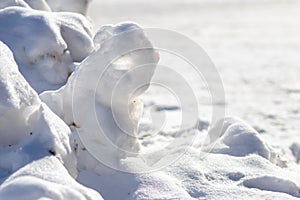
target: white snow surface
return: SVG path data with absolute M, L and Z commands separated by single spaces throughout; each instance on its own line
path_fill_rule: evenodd
M 2 0 L 0 3 L 0 8 L 2 9 L 8 7 L 14 6 L 18 6 L 23 7 L 30 8 L 30 7 L 25 1 L 21 0 Z
M 21 72 L 25 77 L 33 88 L 39 93 L 44 90 L 55 89 L 64 84 L 74 68 L 74 62 L 78 62 L 84 59 L 93 49 L 93 44 L 91 36 L 91 24 L 86 18 L 79 14 L 73 13 L 59 13 L 34 10 L 30 8 L 14 7 L 10 7 L 0 10 L 0 40 L 2 41 L 12 49 L 15 58 Z
M 136 85 L 142 85 L 139 83 L 145 83 L 149 84 L 159 58 L 157 53 L 151 49 L 151 44 L 144 34 L 142 29 L 134 23 L 127 22 L 113 26 L 114 25 L 105 25 L 97 32 L 94 40 L 99 49 L 88 57 L 82 64 L 80 64 L 68 80 L 67 85 L 56 91 L 47 91 L 39 95 L 41 99 L 59 116 L 68 124 L 78 129 L 74 133 L 75 136 L 79 132 L 82 134 L 88 134 L 90 138 L 95 138 L 98 132 L 98 138 L 93 145 L 97 146 L 97 150 L 102 154 L 98 156 L 108 165 L 116 166 L 121 158 L 137 153 L 139 149 L 137 134 L 138 123 L 141 117 L 143 104 L 138 97 L 148 89 L 144 87 L 132 95 L 131 91 L 135 90 Z M 140 49 L 143 48 L 150 48 L 124 55 L 121 54 L 130 50 Z M 139 75 L 138 66 L 150 63 Z M 97 119 L 102 122 L 101 125 L 103 132 L 99 134 Z M 114 89 L 118 95 L 114 97 L 115 101 L 110 105 Z M 119 89 L 114 87 L 118 82 L 120 78 L 124 78 L 119 83 Z M 115 145 L 125 151 L 122 152 L 113 146 Z M 88 166 L 84 158 L 82 165 Z M 106 68 L 108 66 L 101 76 L 101 70 Z M 126 34 L 133 29 L 134 33 Z M 97 117 L 93 118 L 93 111 Z M 83 149 L 82 145 L 79 145 L 79 149 Z M 95 95 L 95 103 L 93 100 L 93 95 Z M 96 85 L 99 78 L 99 86 Z M 133 70 L 136 73 L 129 73 Z M 111 141 L 114 145 L 109 145 Z M 120 124 L 123 129 L 119 128 Z M 124 130 L 131 134 L 125 133 Z M 114 121 L 118 118 L 118 122 Z M 103 173 L 100 169 L 99 173 Z
M 83 14 L 86 14 L 88 6 L 91 0 L 63 0 L 65 1 L 57 0 L 45 0 L 51 8 L 52 11 L 56 12 L 60 11 L 75 12 Z
M 135 19 L 143 24 L 152 25 L 153 21 L 161 26 L 181 31 L 201 42 L 214 57 L 224 79 L 229 113 L 245 118 L 247 122 L 235 117 L 225 117 L 222 132 L 214 134 L 221 136 L 206 143 L 205 138 L 209 124 L 207 106 L 202 110 L 204 114 L 199 117 L 200 126 L 177 132 L 176 129 L 180 108 L 158 91 L 147 87 L 130 97 L 129 92 L 142 78 L 129 74 L 119 88 L 120 94 L 112 107 L 110 96 L 118 79 L 138 65 L 151 62 L 143 78 L 149 83 L 153 75 L 159 54 L 152 49 L 128 54 L 114 60 L 119 53 L 129 48 L 151 47 L 151 38 L 147 38 L 140 26 L 128 22 L 115 25 L 104 25 L 93 36 L 89 22 L 84 16 L 72 13 L 48 11 L 71 11 L 85 13 L 87 2 L 78 0 L 73 6 L 67 1 L 11 1 L 6 0 L 0 2 L 0 7 L 19 6 L 0 9 L 0 39 L 6 44 L 0 44 L 0 199 L 181 199 L 265 199 L 276 200 L 300 198 L 300 144 L 297 139 L 298 123 L 299 90 L 295 81 L 297 76 L 296 59 L 299 41 L 299 30 L 293 27 L 299 23 L 298 2 L 290 0 L 290 5 L 280 1 L 243 1 L 231 0 L 227 2 L 221 0 L 177 2 L 154 3 L 152 7 L 142 1 L 129 3 L 117 1 L 92 4 L 91 14 L 97 25 Z M 100 151 L 100 159 L 93 156 L 80 134 L 92 134 L 98 131 L 90 110 L 95 107 L 95 114 L 102 123 L 109 140 L 130 152 L 123 155 L 109 146 L 104 135 L 95 138 L 95 145 Z M 172 121 L 167 128 L 152 137 L 151 132 L 157 128 L 147 119 L 155 104 L 155 115 L 165 111 Z M 104 166 L 108 163 L 113 166 L 117 165 L 129 171 L 147 171 L 147 173 L 126 173 Z M 111 67 L 104 73 L 100 87 L 92 85 L 99 78 L 98 74 L 108 63 Z M 116 117 L 121 125 L 130 131 L 133 138 L 120 131 L 114 121 Z M 265 92 L 274 104 L 267 99 L 262 103 L 257 100 Z M 179 142 L 169 147 L 167 156 L 163 147 L 175 140 Z M 157 152 L 145 158 L 138 153 Z M 294 106 L 282 105 L 283 97 Z M 248 100 L 248 92 L 253 89 L 256 93 Z M 194 141 L 182 156 L 179 152 Z M 125 31 L 135 30 L 131 35 L 121 35 Z M 156 164 L 166 167 L 151 171 Z M 205 91 L 199 90 L 199 96 L 205 99 Z M 277 68 L 283 64 L 287 67 L 284 71 Z M 94 93 L 96 101 L 89 101 Z M 275 34 L 274 38 L 266 36 L 270 33 Z M 114 15 L 116 9 L 123 11 Z M 266 11 L 266 4 L 272 9 Z M 284 80 L 283 75 L 291 75 Z M 257 39 L 250 42 L 249 37 Z M 128 109 L 131 117 L 126 116 Z M 196 141 L 192 132 L 197 134 Z M 268 33 L 265 27 L 271 27 Z M 274 76 L 265 76 L 273 72 Z M 288 101 L 284 95 L 290 96 Z
M 77 198 L 80 199 L 97 199 L 90 196 L 91 191 L 76 183 L 71 176 L 77 177 L 76 159 L 75 154 L 70 145 L 70 136 L 71 132 L 68 126 L 47 107 L 39 98 L 37 93 L 33 90 L 20 73 L 14 60 L 12 53 L 5 44 L 1 42 L 0 47 L 1 51 L 0 56 L 0 67 L 1 77 L 0 81 L 1 95 L 0 130 L 1 141 L 0 146 L 0 179 L 2 183 L 0 187 L 0 199 L 19 199 L 22 195 L 22 199 L 36 199 L 44 197 L 55 199 Z M 94 197 L 101 199 L 99 195 L 94 194 Z M 49 182 L 54 186 L 49 188 Z M 73 184 L 75 188 L 68 188 Z
M 91 200 L 102 199 L 100 195 L 96 192 L 83 186 L 78 183 L 70 176 L 68 172 L 59 161 L 56 157 L 52 156 L 48 156 L 35 160 L 29 163 L 12 174 L 1 184 L 0 191 L 0 199 L 5 199 L 9 200 L 18 199 L 30 200 L 35 199 L 74 199 L 83 200 L 87 199 Z
M 65 11 L 66 12 L 74 12 L 79 13 L 85 15 L 87 11 L 88 4 L 90 3 L 90 0 L 66 0 L 62 1 L 58 0 L 2 0 L 0 3 L 0 8 L 4 8 L 12 6 L 17 6 L 31 8 L 38 10 L 50 11 L 57 12 Z

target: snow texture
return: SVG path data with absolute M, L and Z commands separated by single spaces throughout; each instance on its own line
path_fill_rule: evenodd
M 160 20 L 160 25 L 177 27 L 208 40 L 207 47 L 210 53 L 216 57 L 215 61 L 225 67 L 219 70 L 225 74 L 224 81 L 232 83 L 228 93 L 247 95 L 241 88 L 253 87 L 255 92 L 253 102 L 229 98 L 229 107 L 247 118 L 247 122 L 235 117 L 226 117 L 215 126 L 222 127 L 222 133 L 215 133 L 216 127 L 210 127 L 210 140 L 204 141 L 209 123 L 199 118 L 201 126 L 175 133 L 171 128 L 160 133 L 155 137 L 147 137 L 154 128 L 149 120 L 142 120 L 143 125 L 139 127 L 143 135 L 138 135 L 137 130 L 143 108 L 148 111 L 151 104 L 143 105 L 139 97 L 147 90 L 146 86 L 130 97 L 130 90 L 144 81 L 150 82 L 159 58 L 157 52 L 152 49 L 151 38 L 146 37 L 141 27 L 133 23 L 125 23 L 102 26 L 93 37 L 90 23 L 83 15 L 67 12 L 49 12 L 53 11 L 71 11 L 85 14 L 89 1 L 79 0 L 69 1 L 49 0 L 1 0 L 0 6 L 0 50 L 0 199 L 119 199 L 246 199 L 295 200 L 300 198 L 300 178 L 299 174 L 300 146 L 293 131 L 289 129 L 279 129 L 286 134 L 281 135 L 269 126 L 265 130 L 263 124 L 272 122 L 274 126 L 285 128 L 299 119 L 286 114 L 292 109 L 286 105 L 284 113 L 279 105 L 269 107 L 264 99 L 265 109 L 255 100 L 268 88 L 284 97 L 285 103 L 287 94 L 295 107 L 291 111 L 296 117 L 299 112 L 296 107 L 299 97 L 299 90 L 291 80 L 299 74 L 285 69 L 289 74 L 289 80 L 278 78 L 283 76 L 282 68 L 277 69 L 264 66 L 284 64 L 290 66 L 298 61 L 297 42 L 298 34 L 294 26 L 300 16 L 296 6 L 288 11 L 293 17 L 289 18 L 285 12 L 289 5 L 264 2 L 251 4 L 246 0 L 242 6 L 236 0 L 230 0 L 229 6 L 221 1 L 205 1 L 193 4 L 191 8 L 178 0 L 171 8 L 169 3 L 159 3 L 159 15 L 166 15 L 172 20 Z M 178 149 L 185 148 L 194 138 L 191 132 L 195 131 L 199 136 L 193 145 L 175 162 L 155 172 L 134 174 L 120 172 L 105 166 L 93 157 L 79 134 L 93 134 L 99 132 L 90 116 L 93 110 L 102 123 L 108 140 L 128 151 L 130 153 L 121 153 L 107 145 L 107 138 L 101 135 L 93 141 L 102 153 L 100 157 L 112 165 L 118 165 L 126 169 L 151 169 L 153 163 L 166 163 L 178 155 Z M 137 14 L 146 22 L 152 22 L 157 13 L 149 15 L 148 4 L 135 4 L 139 7 L 115 1 L 125 11 L 109 17 L 119 21 L 122 14 Z M 159 149 L 176 138 L 179 142 L 168 150 L 169 154 L 164 157 L 154 157 L 163 151 L 146 158 L 141 157 L 136 154 Z M 171 118 L 174 122 L 181 107 L 167 102 L 164 106 L 157 105 L 155 111 L 172 113 Z M 149 62 L 153 64 L 149 66 L 142 77 L 129 73 L 135 67 Z M 270 87 L 263 76 L 272 72 L 277 74 L 275 84 L 281 89 Z M 117 81 L 126 74 L 119 87 L 120 94 L 111 106 L 111 96 Z M 261 31 L 266 24 L 271 27 L 272 37 L 256 37 L 254 41 L 247 40 L 254 35 L 268 35 Z M 146 51 L 136 51 L 117 58 L 124 50 L 151 47 Z M 117 118 L 120 124 L 135 137 L 130 137 L 122 132 L 113 121 Z M 95 88 L 99 73 L 105 66 L 109 66 L 101 80 L 100 85 Z M 284 27 L 292 33 L 297 33 L 294 37 L 287 37 L 283 30 L 278 31 L 278 27 Z M 183 20 L 184 16 L 193 19 L 203 19 L 196 22 L 205 27 L 198 30 L 194 20 Z M 282 111 L 286 116 L 283 124 L 277 123 Z M 290 63 L 284 62 L 279 58 L 283 52 Z M 283 81 L 292 84 L 281 86 L 277 81 Z M 183 8 L 190 12 L 177 12 L 173 10 Z M 97 10 L 97 20 L 105 20 L 105 13 L 101 19 Z M 273 95 L 271 100 L 278 103 L 278 96 Z M 162 99 L 169 100 L 159 94 L 153 93 Z M 265 87 L 254 87 L 258 82 Z M 236 5 L 242 13 L 235 12 Z M 95 102 L 89 99 L 95 94 Z M 253 128 L 246 122 L 257 125 Z M 270 10 L 262 9 L 262 4 Z M 129 109 L 131 117 L 126 116 Z M 243 16 L 250 21 L 244 21 Z
M 20 199 L 21 198 L 25 200 L 40 199 L 67 199 L 90 200 L 101 200 L 102 198 L 98 193 L 81 185 L 74 180 L 60 162 L 53 156 L 48 156 L 31 162 L 25 166 L 19 169 L 11 175 L 1 184 L 0 189 L 0 199 L 8 199 L 6 200 Z
M 216 127 L 222 126 L 221 133 L 215 133 L 213 128 L 211 132 L 212 135 L 219 134 L 219 138 L 215 139 L 218 141 L 211 141 L 214 146 L 212 150 L 210 149 L 212 153 L 222 153 L 231 155 L 236 156 L 245 156 L 251 154 L 257 154 L 265 158 L 278 165 L 285 166 L 284 161 L 280 160 L 279 156 L 264 142 L 258 132 L 253 128 L 246 123 L 239 119 L 235 117 L 226 117 L 225 119 L 221 120 L 217 123 Z
M 12 53 L 5 44 L 0 43 L 0 88 L 1 92 L 0 129 L 0 135 L 1 139 L 0 148 L 0 174 L 2 182 L 0 189 L 0 199 L 16 199 L 24 192 L 22 199 L 34 199 L 42 197 L 47 197 L 57 199 L 63 199 L 71 197 L 82 199 L 94 199 L 87 194 L 91 191 L 76 183 L 71 177 L 70 173 L 73 177 L 77 177 L 76 157 L 70 146 L 70 136 L 71 132 L 68 126 L 58 117 L 43 103 L 40 100 L 37 93 L 32 89 L 20 73 L 14 60 Z M 70 188 L 68 183 L 73 184 L 75 188 Z M 53 187 L 49 188 L 49 182 L 52 182 Z M 80 193 L 74 193 L 79 189 Z M 100 199 L 99 195 L 93 194 Z M 52 158 L 48 159 L 49 155 Z
M 51 8 L 50 8 L 45 0 L 25 0 L 26 3 L 32 8 L 38 10 L 51 11 Z
M 39 93 L 47 89 L 54 89 L 59 87 L 66 82 L 74 67 L 74 62 L 78 62 L 84 59 L 93 49 L 93 43 L 91 37 L 91 26 L 88 20 L 81 15 L 73 13 L 56 13 L 33 10 L 29 8 L 15 7 L 11 7 L 0 10 L 0 39 L 12 50 L 20 71 L 25 77 L 33 88 Z
M 57 0 L 1 0 L 0 5 L 0 9 L 8 7 L 15 6 L 30 8 L 38 10 L 42 10 L 52 12 L 50 11 L 57 12 L 72 12 L 79 13 L 85 15 L 87 11 L 88 4 L 90 3 L 90 0 L 63 0 L 65 1 Z
M 57 0 L 45 0 L 54 12 L 62 12 L 60 11 L 75 12 L 80 13 L 85 15 L 87 11 L 88 4 L 89 4 L 91 0 L 63 0 L 65 1 Z
M 137 137 L 137 133 L 138 123 L 140 119 L 143 105 L 138 98 L 148 87 L 144 87 L 136 93 L 130 93 L 138 86 L 145 82 L 149 83 L 154 72 L 156 63 L 158 62 L 158 55 L 152 48 L 151 44 L 144 34 L 141 28 L 135 24 L 131 23 L 122 23 L 115 26 L 109 25 L 103 26 L 97 33 L 94 40 L 98 49 L 95 53 L 91 54 L 83 63 L 79 65 L 69 79 L 66 85 L 57 91 L 46 91 L 40 95 L 41 99 L 59 116 L 70 126 L 75 126 L 80 133 L 92 135 L 98 133 L 98 122 L 93 118 L 94 106 L 93 96 L 95 92 L 95 112 L 98 118 L 102 123 L 103 136 L 99 136 L 96 146 L 102 154 L 101 157 L 111 165 L 118 165 L 119 159 L 138 152 L 139 148 Z M 126 73 L 134 70 L 138 67 L 148 63 L 152 63 L 143 70 L 143 76 L 138 76 L 134 77 L 132 73 Z M 134 52 L 124 55 L 121 53 L 134 49 L 139 49 L 141 48 L 148 48 L 144 50 Z M 111 142 L 123 149 L 123 152 L 118 151 L 115 147 L 104 144 Z M 102 74 L 99 85 L 96 89 L 97 81 L 101 75 L 100 70 L 104 69 L 109 66 L 106 71 Z M 112 108 L 111 101 L 114 90 L 118 90 L 114 100 Z M 126 76 L 119 84 L 120 88 L 115 88 L 120 78 Z M 126 134 L 118 125 L 119 125 L 132 135 Z M 116 119 L 120 119 L 117 125 Z M 76 113 L 79 113 L 75 119 Z M 119 55 L 123 55 L 119 59 Z M 85 102 L 84 106 L 81 102 Z
M 41 102 L 37 94 L 29 85 L 24 78 L 19 72 L 16 64 L 8 47 L 1 43 L 1 61 L 0 65 L 1 73 L 1 118 L 1 132 L 1 155 L 11 159 L 3 160 L 0 163 L 2 168 L 6 170 L 14 170 L 35 158 L 45 155 L 54 154 L 64 163 L 71 173 L 76 174 L 76 160 L 70 148 L 69 141 L 70 129 L 64 124 L 62 120 L 55 115 L 45 104 Z M 13 126 L 11 126 L 11 122 L 15 122 Z
M 0 3 L 0 9 L 7 8 L 5 7 L 18 6 L 28 8 L 30 8 L 28 4 L 24 1 L 22 0 L 2 0 Z

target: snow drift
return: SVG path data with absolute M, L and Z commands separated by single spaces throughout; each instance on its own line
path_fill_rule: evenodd
M 33 90 L 20 73 L 11 52 L 6 45 L 0 42 L 0 89 L 1 93 L 0 104 L 0 135 L 1 139 L 0 146 L 0 175 L 3 182 L 0 187 L 0 199 L 14 199 L 19 198 L 21 193 L 23 194 L 22 199 L 27 199 L 47 197 L 57 199 L 63 199 L 71 197 L 80 197 L 84 200 L 83 196 L 89 197 L 88 193 L 90 191 L 76 183 L 71 177 L 70 174 L 75 177 L 77 176 L 76 158 L 70 146 L 70 136 L 71 132 L 67 125 L 58 117 L 43 103 L 40 100 L 37 93 Z M 52 182 L 53 188 L 49 189 L 48 181 Z M 74 185 L 75 189 L 69 188 L 68 182 Z M 78 189 L 82 191 L 79 195 L 73 192 Z M 99 195 L 94 194 L 94 196 L 100 199 Z M 31 162 L 38 159 L 40 161 Z M 59 188 L 58 192 L 55 190 Z

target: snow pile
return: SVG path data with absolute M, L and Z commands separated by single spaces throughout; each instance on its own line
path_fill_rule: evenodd
M 300 193 L 299 186 L 298 186 L 293 182 L 292 181 L 287 179 L 279 178 L 272 176 L 261 176 L 263 177 L 259 177 L 250 179 L 243 181 L 243 185 L 249 188 L 256 188 L 262 190 L 277 192 L 289 194 L 296 197 L 300 197 Z
M 20 73 L 11 52 L 6 45 L 0 42 L 0 89 L 1 93 L 0 104 L 0 135 L 1 139 L 0 146 L 0 157 L 6 159 L 0 159 L 0 170 L 1 179 L 5 180 L 0 187 L 0 195 L 1 199 L 5 199 L 10 198 L 15 199 L 18 194 L 22 191 L 26 192 L 22 198 L 27 199 L 46 197 L 48 190 L 48 181 L 60 183 L 63 188 L 69 187 L 65 182 L 57 180 L 58 177 L 63 180 L 70 182 L 78 187 L 79 184 L 75 184 L 69 173 L 74 177 L 77 175 L 76 162 L 76 158 L 71 148 L 69 139 L 71 132 L 67 125 L 58 117 L 43 103 L 40 100 L 37 93 L 33 90 Z M 66 198 L 73 193 L 72 189 L 68 190 L 64 189 L 67 191 L 61 190 L 55 194 L 48 194 L 52 199 L 56 195 L 60 195 L 60 199 Z M 62 172 L 58 174 L 50 172 L 54 169 Z M 80 186 L 82 191 L 87 190 Z M 33 160 L 40 160 L 35 163 Z M 19 168 L 23 168 L 16 172 Z M 36 163 L 41 163 L 41 166 Z M 64 167 L 68 170 L 67 172 Z
M 91 200 L 101 200 L 102 198 L 98 193 L 81 185 L 74 180 L 63 166 L 57 159 L 52 156 L 50 158 L 49 156 L 34 161 L 21 168 L 7 178 L 2 184 L 0 188 L 0 199 L 20 199 L 20 197 L 25 200 L 39 199 L 43 198 L 48 199 L 68 199 Z
M 45 155 L 49 155 L 53 154 L 59 158 L 74 175 L 77 172 L 75 167 L 76 163 L 75 159 L 70 147 L 69 142 L 70 129 L 43 103 L 40 100 L 37 94 L 29 85 L 19 72 L 15 63 L 12 55 L 8 48 L 1 42 L 1 59 L 0 63 L 1 75 L 1 127 L 1 155 L 11 159 L 1 160 L 1 167 L 7 171 L 11 170 L 12 171 L 27 163 L 34 159 Z M 10 126 L 11 122 L 15 122 L 13 126 Z
M 75 127 L 79 133 L 84 134 L 83 141 L 86 144 L 91 141 L 84 139 L 88 134 L 90 138 L 98 137 L 94 144 L 101 155 L 95 156 L 109 166 L 118 166 L 119 159 L 135 153 L 139 150 L 139 145 L 137 141 L 137 129 L 143 106 L 141 102 L 138 98 L 148 87 L 158 61 L 158 54 L 152 49 L 152 45 L 144 34 L 141 28 L 132 23 L 123 23 L 115 26 L 107 25 L 102 27 L 95 36 L 94 40 L 98 50 L 92 54 L 81 64 L 78 67 L 69 79 L 66 85 L 57 91 L 46 91 L 40 95 L 41 99 L 49 105 L 51 109 L 69 125 Z M 97 120 L 99 120 L 102 130 L 99 130 Z M 128 52 L 128 50 L 143 49 L 138 51 Z M 146 65 L 142 70 L 138 67 Z M 139 89 L 135 94 L 134 89 Z M 90 148 L 87 144 L 85 148 Z M 86 161 L 83 165 L 88 165 Z M 108 145 L 111 143 L 115 145 Z
M 93 43 L 91 37 L 91 26 L 88 20 L 84 17 L 78 14 L 72 13 L 55 13 L 33 10 L 29 8 L 15 7 L 9 7 L 0 11 L 0 40 L 7 44 L 13 52 L 20 71 L 25 77 L 33 88 L 39 93 L 48 89 L 56 89 L 64 84 L 74 68 L 74 63 L 83 60 L 93 49 Z
M 12 54 L 6 46 L 1 42 L 0 45 L 1 56 L 0 65 L 0 88 L 1 92 L 0 105 L 0 115 L 1 139 L 0 143 L 1 147 L 8 147 L 14 145 L 16 145 L 25 138 L 26 138 L 33 129 L 33 124 L 35 124 L 38 119 L 38 111 L 41 103 L 36 92 L 32 89 L 30 87 L 26 81 L 19 72 L 17 66 L 14 62 Z M 9 126 L 7 125 L 14 121 L 14 126 Z
M 281 160 L 277 154 L 264 142 L 259 134 L 256 130 L 240 119 L 236 117 L 227 117 L 223 120 L 220 120 L 218 124 L 214 128 L 219 127 L 217 126 L 222 126 L 221 133 L 218 133 L 220 137 L 210 142 L 214 145 L 213 149 L 207 148 L 210 151 L 214 153 L 220 153 L 227 154 L 235 156 L 246 156 L 250 154 L 257 154 L 267 159 L 276 164 L 281 166 L 285 166 L 285 162 Z M 213 129 L 209 134 L 215 134 Z

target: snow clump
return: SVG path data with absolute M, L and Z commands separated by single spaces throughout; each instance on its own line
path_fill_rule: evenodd
M 30 8 L 14 7 L 10 7 L 0 10 L 0 40 L 4 42 L 12 50 L 20 71 L 33 88 L 39 93 L 45 90 L 58 88 L 65 84 L 67 79 L 74 69 L 74 64 L 83 60 L 89 53 L 93 51 L 93 45 L 91 27 L 90 22 L 82 15 L 74 13 L 56 13 L 34 10 Z

